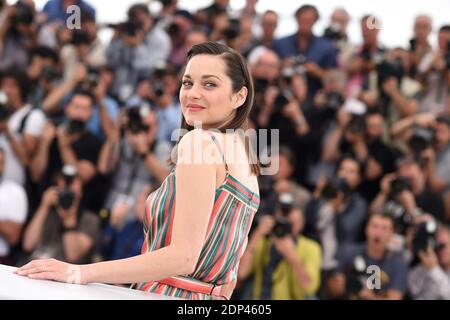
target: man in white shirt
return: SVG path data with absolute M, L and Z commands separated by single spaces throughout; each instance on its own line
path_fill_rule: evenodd
M 1 83 L 1 89 L 6 97 L 6 106 L 12 113 L 7 121 L 7 125 L 2 125 L 0 131 L 0 145 L 5 151 L 6 163 L 5 178 L 12 180 L 23 186 L 25 185 L 25 169 L 28 165 L 38 147 L 41 134 L 46 121 L 44 113 L 39 109 L 35 109 L 30 105 L 26 103 L 29 90 L 27 77 L 22 72 L 14 71 L 9 71 L 3 77 Z
M 10 252 L 10 247 L 16 245 L 19 241 L 22 229 L 22 226 L 26 218 L 28 204 L 26 194 L 23 187 L 13 181 L 6 179 L 3 174 L 5 166 L 5 155 L 4 150 L 0 149 L 0 264 L 4 264 L 9 262 L 8 256 Z

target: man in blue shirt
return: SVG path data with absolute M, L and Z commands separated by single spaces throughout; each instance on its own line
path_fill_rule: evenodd
M 343 296 L 354 299 L 371 300 L 402 300 L 407 287 L 407 277 L 408 267 L 404 258 L 400 252 L 393 252 L 388 249 L 388 245 L 394 234 L 394 217 L 383 213 L 377 212 L 370 216 L 366 229 L 366 234 L 367 240 L 365 244 L 349 246 L 338 255 L 339 266 L 338 271 L 329 277 L 326 282 L 329 296 L 334 298 Z
M 309 95 L 313 96 L 316 91 L 322 87 L 321 81 L 327 69 L 334 68 L 337 66 L 336 55 L 336 50 L 332 45 L 330 41 L 324 38 L 315 36 L 312 32 L 313 27 L 319 18 L 318 10 L 314 6 L 308 5 L 304 5 L 296 11 L 295 15 L 298 25 L 298 30 L 295 34 L 276 40 L 273 45 L 273 48 L 282 59 L 286 59 L 292 63 L 302 64 L 306 72 L 308 83 Z

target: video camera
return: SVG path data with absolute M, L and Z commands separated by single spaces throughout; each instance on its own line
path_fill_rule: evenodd
M 353 259 L 351 268 L 347 271 L 346 276 L 346 292 L 350 297 L 358 294 L 367 284 L 367 278 L 368 280 L 367 271 L 367 264 L 363 256 L 359 255 Z

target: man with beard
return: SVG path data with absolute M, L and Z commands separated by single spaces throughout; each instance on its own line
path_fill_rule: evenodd
M 95 99 L 90 92 L 79 89 L 80 90 L 76 90 L 65 110 L 67 121 L 56 127 L 52 123 L 48 123 L 44 129 L 42 143 L 31 166 L 33 167 L 36 181 L 41 181 L 41 192 L 51 185 L 52 179 L 55 173 L 60 172 L 63 165 L 70 165 L 75 166 L 84 186 L 85 199 L 88 203 L 84 204 L 90 209 L 89 198 L 93 193 L 88 191 L 93 188 L 93 180 L 96 175 L 96 165 L 99 152 L 101 145 L 100 141 L 86 128 L 86 124 L 92 115 Z

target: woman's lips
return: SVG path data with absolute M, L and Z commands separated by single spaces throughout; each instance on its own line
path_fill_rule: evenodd
M 195 105 L 191 104 L 193 105 L 188 105 L 187 107 L 187 111 L 193 112 L 197 112 L 202 110 L 205 109 L 205 108 L 199 105 Z

